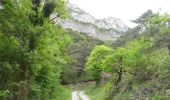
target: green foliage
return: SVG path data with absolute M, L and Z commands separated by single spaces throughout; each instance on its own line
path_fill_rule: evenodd
M 103 89 L 97 88 L 92 88 L 91 90 L 87 90 L 87 94 L 91 100 L 105 100 L 105 93 Z
M 128 31 L 128 33 L 121 37 L 117 41 L 113 43 L 115 50 L 112 49 L 103 45 L 103 42 L 89 37 L 77 32 L 74 32 L 69 30 L 65 31 L 62 27 L 51 22 L 50 15 L 55 12 L 58 14 L 61 19 L 68 18 L 68 13 L 66 5 L 67 1 L 63 0 L 44 0 L 46 1 L 44 5 L 38 0 L 19 0 L 19 3 L 14 0 L 6 0 L 2 2 L 4 9 L 0 9 L 0 85 L 0 99 L 4 100 L 8 99 L 17 100 L 68 100 L 70 97 L 70 91 L 62 86 L 60 82 L 60 77 L 63 83 L 68 83 L 74 81 L 82 81 L 87 78 L 95 80 L 97 86 L 99 86 L 101 81 L 102 72 L 112 75 L 109 81 L 105 86 L 105 91 L 98 89 L 93 92 L 99 93 L 102 97 L 99 96 L 97 99 L 105 99 L 103 95 L 107 94 L 106 96 L 110 99 L 123 99 L 127 97 L 126 99 L 131 99 L 131 95 L 137 98 L 141 97 L 145 99 L 149 98 L 156 99 L 167 99 L 170 87 L 169 75 L 170 69 L 170 27 L 170 16 L 166 14 L 165 15 L 155 14 L 150 10 L 145 13 L 135 21 L 138 25 L 137 27 Z M 86 65 L 87 72 L 83 69 Z M 108 30 L 103 30 L 97 29 L 100 31 L 110 31 Z M 85 79 L 78 79 L 83 77 Z M 83 23 L 87 25 L 89 23 Z
M 3 90 L 5 91 L 0 91 L 0 99 L 3 100 L 7 100 L 7 96 L 8 97 L 10 93 L 9 90 Z
M 92 75 L 94 80 L 96 81 L 96 85 L 99 85 L 100 83 L 102 71 L 102 67 L 101 65 L 104 58 L 105 60 L 105 57 L 113 52 L 114 51 L 110 48 L 103 45 L 99 46 L 96 46 L 93 51 L 92 51 L 88 60 L 86 64 L 86 69 L 90 71 Z
M 41 93 L 36 94 L 36 97 L 40 97 L 37 99 L 42 99 L 47 98 L 45 99 L 52 98 L 58 98 L 60 97 L 56 94 L 58 90 L 63 90 L 61 89 L 60 88 L 60 74 L 62 71 L 62 67 L 67 63 L 66 60 L 67 56 L 65 54 L 66 52 L 65 48 L 67 47 L 71 40 L 70 39 L 65 33 L 63 29 L 59 26 L 56 26 L 52 24 L 48 24 L 48 23 L 44 25 L 43 30 L 44 30 L 43 33 L 42 37 L 40 37 L 38 45 L 36 51 L 35 50 L 36 56 L 36 63 L 33 65 L 36 66 L 36 69 L 34 69 L 36 76 L 34 84 L 34 89 L 36 85 L 39 91 L 40 90 Z M 34 99 L 34 94 L 33 97 Z
M 123 58 L 125 57 L 125 53 L 126 53 L 124 48 L 119 48 L 116 50 L 115 51 L 113 54 L 107 56 L 106 59 L 105 58 L 102 64 L 103 70 L 107 72 L 111 72 L 111 73 L 119 71 L 122 67 L 123 68 L 122 62 L 123 64 Z
M 140 66 L 141 64 L 145 66 L 144 63 L 145 65 L 145 61 L 142 61 L 145 59 L 143 55 L 143 52 L 144 54 L 146 50 L 149 46 L 148 42 L 146 38 L 142 37 L 141 39 L 134 41 L 131 42 L 127 44 L 127 48 L 126 52 L 125 63 L 126 67 L 130 67 L 130 68 L 134 67 L 138 67 L 138 65 Z
M 127 31 L 132 33 L 130 33 L 126 34 L 123 38 L 126 40 L 121 40 L 122 36 L 120 40 L 122 41 L 123 45 L 122 44 L 120 45 L 127 49 L 124 52 L 123 63 L 125 70 L 126 74 L 127 75 L 122 77 L 122 79 L 116 87 L 114 86 L 110 87 L 110 85 L 107 90 L 112 90 L 108 93 L 113 94 L 115 94 L 110 96 L 114 99 L 125 99 L 125 98 L 130 100 L 133 98 L 137 98 L 146 99 L 148 98 L 164 100 L 169 98 L 169 94 L 165 91 L 169 91 L 169 78 L 168 80 L 169 74 L 169 59 L 170 61 L 169 54 L 169 15 L 160 15 L 159 13 L 155 14 L 154 14 L 149 11 L 146 13 L 137 20 L 136 20 L 139 25 L 133 30 L 137 30 L 135 31 Z M 108 66 L 112 64 L 113 64 L 114 60 L 116 57 L 112 55 L 111 54 L 109 58 L 109 55 L 106 60 L 111 59 L 107 61 L 104 61 L 103 65 L 105 69 L 105 70 L 109 72 L 115 68 L 115 66 L 110 68 Z M 123 89 L 126 85 L 130 86 L 132 88 Z M 130 80 L 127 78 L 131 76 Z M 136 33 L 137 37 L 134 37 Z M 117 44 L 120 41 L 116 41 Z M 124 83 L 124 85 L 121 84 Z M 139 95 L 136 94 L 141 94 Z
M 46 2 L 48 6 L 43 8 L 41 4 L 36 0 L 36 2 L 32 2 L 28 0 L 22 0 L 17 3 L 16 0 L 7 0 L 3 5 L 4 9 L 0 11 L 0 78 L 1 82 L 0 83 L 0 87 L 2 92 L 0 92 L 2 98 L 7 98 L 17 100 L 60 100 L 64 100 L 68 99 L 68 94 L 63 91 L 68 91 L 62 87 L 60 83 L 60 75 L 63 69 L 62 68 L 67 62 L 66 49 L 71 40 L 69 36 L 67 35 L 62 27 L 57 25 L 54 25 L 49 19 L 50 14 L 52 13 L 54 8 L 47 10 L 46 9 L 52 5 L 48 5 L 49 2 Z M 44 9 L 47 14 L 45 17 L 42 13 Z M 8 90 L 8 93 L 4 92 L 4 91 Z M 61 4 L 60 9 L 63 8 Z
M 141 15 L 138 19 L 131 21 L 138 24 L 143 24 L 148 21 L 148 20 L 154 16 L 153 12 L 151 11 L 153 10 L 149 10 L 147 11 Z
M 86 61 L 87 63 L 87 58 L 90 54 L 90 53 L 95 46 L 95 45 L 99 45 L 104 43 L 101 40 L 95 39 L 91 37 L 85 35 L 85 34 L 70 30 L 67 30 L 68 35 L 72 38 L 72 43 L 68 46 L 67 51 L 68 56 L 69 54 L 69 58 L 66 60 L 68 61 L 67 65 L 63 68 L 65 70 L 62 73 L 62 83 L 65 84 L 77 82 L 79 82 L 91 80 L 91 75 L 87 72 L 85 70 L 85 66 L 84 68 Z
M 67 7 L 67 2 L 69 1 L 65 0 L 56 0 L 56 8 L 55 6 L 54 12 L 55 12 L 59 13 L 61 18 L 65 19 L 69 17 L 69 15 Z
M 170 47 L 169 43 L 170 41 L 169 36 L 170 38 L 169 32 L 170 34 L 169 25 L 169 15 L 165 14 L 166 15 L 161 15 L 158 13 L 154 14 L 151 10 L 142 15 L 139 19 L 134 21 L 139 25 L 133 29 L 129 30 L 126 34 L 122 36 L 116 41 L 112 44 L 115 51 L 105 57 L 102 61 L 102 71 L 113 74 L 112 76 L 105 86 L 107 100 L 115 100 L 119 99 L 121 100 L 128 99 L 126 100 L 139 99 L 168 100 L 169 98 L 169 87 L 170 89 L 169 82 L 170 82 L 168 78 L 170 69 L 169 63 L 170 59 Z M 100 53 L 100 57 L 104 54 Z

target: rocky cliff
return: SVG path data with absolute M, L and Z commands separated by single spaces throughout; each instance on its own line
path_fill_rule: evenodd
M 1 2 L 0 3 L 0 10 L 3 9 Z
M 97 38 L 101 40 L 115 40 L 128 29 L 128 27 L 124 25 L 124 24 L 120 19 L 112 17 L 110 17 L 102 19 L 96 19 L 91 15 L 87 13 L 74 4 L 68 3 L 68 7 L 71 18 L 65 21 L 64 22 L 63 24 L 64 28 L 69 29 L 70 29 L 81 32 L 88 35 L 89 36 L 93 36 L 91 37 Z

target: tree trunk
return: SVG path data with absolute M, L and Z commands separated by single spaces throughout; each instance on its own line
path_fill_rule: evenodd
M 115 83 L 116 87 L 121 80 L 122 78 L 122 74 L 123 72 L 121 68 L 120 71 L 117 72 L 118 77 Z

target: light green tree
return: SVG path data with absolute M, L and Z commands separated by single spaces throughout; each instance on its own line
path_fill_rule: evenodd
M 92 51 L 86 64 L 86 69 L 90 71 L 94 80 L 96 81 L 96 85 L 99 86 L 100 84 L 102 71 L 102 67 L 101 65 L 103 61 L 105 58 L 106 57 L 114 52 L 113 51 L 111 48 L 110 48 L 103 45 L 99 46 L 96 46 L 93 51 Z
M 102 67 L 104 71 L 111 73 L 112 73 L 112 75 L 116 78 L 115 81 L 115 85 L 116 85 L 121 81 L 122 77 L 122 75 L 125 71 L 124 59 L 126 54 L 126 49 L 122 48 L 118 48 L 113 54 L 107 56 L 106 59 L 105 58 L 102 64 Z

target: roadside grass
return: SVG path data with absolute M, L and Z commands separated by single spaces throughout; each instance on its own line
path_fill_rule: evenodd
M 94 86 L 94 87 L 89 88 L 86 90 L 85 91 L 86 95 L 91 99 L 89 100 L 105 100 L 105 93 L 103 89 L 102 88 L 98 88 Z
M 72 92 L 72 89 L 70 87 L 66 86 L 65 85 L 63 91 L 59 93 L 60 95 L 59 96 L 60 100 L 72 100 L 72 94 L 71 96 Z

